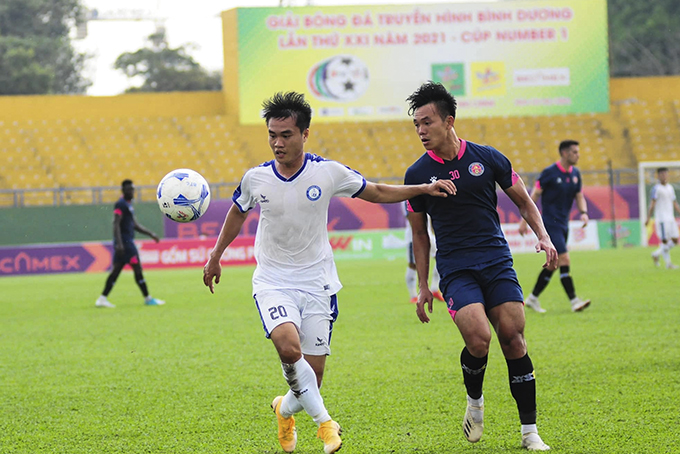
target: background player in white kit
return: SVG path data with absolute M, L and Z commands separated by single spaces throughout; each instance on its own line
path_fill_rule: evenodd
M 405 240 L 407 244 L 407 257 L 408 261 L 405 279 L 410 299 L 410 303 L 416 304 L 418 300 L 418 283 L 416 266 L 413 248 L 413 242 L 411 224 L 407 220 L 405 228 Z M 430 290 L 434 298 L 440 301 L 444 302 L 444 298 L 439 289 L 440 276 L 436 266 L 432 268 L 432 275 L 430 281 Z M 432 258 L 436 258 L 436 240 L 431 225 L 431 221 L 428 224 L 428 231 L 430 239 L 431 249 L 430 254 Z M 408 214 L 407 204 L 405 202 L 404 207 L 404 215 L 407 216 Z
M 673 246 L 678 244 L 679 232 L 678 226 L 674 216 L 674 208 L 680 215 L 680 207 L 676 200 L 675 190 L 672 185 L 668 183 L 668 168 L 662 167 L 657 169 L 657 175 L 659 182 L 652 187 L 651 194 L 651 201 L 645 225 L 648 225 L 653 213 L 655 222 L 656 232 L 660 242 L 659 248 L 652 253 L 652 257 L 656 266 L 659 266 L 659 257 L 663 256 L 667 269 L 675 269 L 679 266 L 672 264 L 670 256 L 670 250 Z
M 325 454 L 334 453 L 341 448 L 340 427 L 329 415 L 319 391 L 322 381 L 326 358 L 329 354 L 333 322 L 337 315 L 337 292 L 341 289 L 327 232 L 328 207 L 332 197 L 358 197 L 374 203 L 395 203 L 420 195 L 445 197 L 456 192 L 452 181 L 442 180 L 429 184 L 398 186 L 369 183 L 359 173 L 337 162 L 304 152 L 304 144 L 308 137 L 312 111 L 302 94 L 290 92 L 283 94 L 279 93 L 263 104 L 263 114 L 269 131 L 269 144 L 276 159 L 246 171 L 232 198 L 234 202 L 227 215 L 216 244 L 204 269 L 204 283 L 214 293 L 213 278 L 219 284 L 221 273 L 220 257 L 238 234 L 250 210 L 258 203 L 261 209 L 255 242 L 256 269 L 253 276 L 253 293 L 267 337 L 271 339 L 278 353 L 289 389 L 286 394 L 275 398 L 271 405 L 277 415 L 279 441 L 285 453 L 295 450 L 297 437 L 293 415 L 305 409 L 319 427 L 317 436 L 323 440 Z

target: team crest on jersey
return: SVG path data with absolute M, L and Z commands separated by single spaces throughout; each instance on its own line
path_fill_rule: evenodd
M 473 163 L 469 165 L 468 169 L 469 173 L 473 176 L 481 176 L 484 172 L 484 166 L 479 162 L 473 162 Z
M 578 178 L 579 177 L 575 176 L 573 178 L 573 183 L 576 184 L 578 183 Z
M 320 187 L 316 185 L 312 185 L 307 189 L 306 193 L 307 197 L 309 200 L 314 201 L 318 200 L 321 196 L 322 191 Z

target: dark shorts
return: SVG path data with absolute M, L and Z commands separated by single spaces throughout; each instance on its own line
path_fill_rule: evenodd
M 558 254 L 562 254 L 567 252 L 567 245 L 569 230 L 568 225 L 559 226 L 553 225 L 545 225 L 546 230 L 550 237 L 553 244 L 557 250 Z
M 114 250 L 113 263 L 122 263 L 126 264 L 135 265 L 140 263 L 138 251 L 134 243 L 125 243 L 124 246 L 125 250 L 122 252 L 117 252 L 114 245 Z
M 449 273 L 440 283 L 440 287 L 445 298 L 451 317 L 455 319 L 456 312 L 465 306 L 475 303 L 483 303 L 486 311 L 503 303 L 515 301 L 523 302 L 523 293 L 515 271 L 512 266 L 512 259 L 507 259 L 500 262 L 485 263 Z

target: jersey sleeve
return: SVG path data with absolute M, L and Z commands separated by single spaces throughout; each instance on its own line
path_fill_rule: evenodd
M 327 164 L 334 183 L 334 191 L 333 195 L 339 197 L 350 197 L 354 198 L 360 195 L 366 187 L 366 180 L 360 173 L 340 163 L 333 161 L 327 161 Z
M 582 192 L 582 184 L 583 184 L 581 172 L 577 170 L 577 178 L 578 176 L 577 185 L 577 191 L 575 192 L 579 193 Z
M 256 206 L 257 200 L 251 192 L 251 178 L 252 174 L 249 170 L 243 177 L 239 185 L 233 193 L 232 200 L 243 214 Z
M 114 206 L 114 210 L 113 211 L 114 215 L 116 215 L 123 216 L 126 212 L 130 211 L 129 210 L 126 203 L 122 200 L 118 200 Z
M 546 168 L 541 171 L 541 172 L 537 180 L 536 181 L 536 185 L 538 188 L 544 190 L 548 183 L 548 177 L 547 168 Z
M 426 209 L 425 195 L 421 195 L 407 200 L 406 205 L 408 212 L 424 212 Z M 416 179 L 415 173 L 410 167 L 405 174 L 404 183 L 406 185 L 411 185 L 420 184 L 422 183 Z
M 657 200 L 658 196 L 658 188 L 656 184 L 651 188 L 650 199 L 652 200 Z
M 490 160 L 496 181 L 503 190 L 509 189 L 518 178 L 517 174 L 513 171 L 511 163 L 509 159 L 497 150 L 495 148 L 489 147 L 491 151 Z

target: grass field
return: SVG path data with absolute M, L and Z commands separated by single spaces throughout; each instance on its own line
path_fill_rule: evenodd
M 123 274 L 110 297 L 116 309 L 95 309 L 94 302 L 104 284 L 105 274 L 3 278 L 0 282 L 0 453 L 279 453 L 275 420 L 268 403 L 287 389 L 273 348 L 263 336 L 260 320 L 249 293 L 252 268 L 227 268 L 215 296 L 202 286 L 200 269 L 145 273 L 153 295 L 168 301 L 165 307 L 145 307 L 130 272 Z M 653 268 L 648 249 L 572 253 L 572 268 L 578 294 L 594 301 L 584 313 L 573 314 L 556 275 L 541 299 L 547 314 L 528 312 L 526 334 L 537 377 L 540 432 L 555 453 L 680 453 L 680 335 L 680 272 Z M 521 452 L 517 411 L 509 392 L 506 365 L 494 338 L 485 383 L 486 419 L 483 440 L 473 446 L 465 440 L 460 429 L 465 396 L 458 360 L 462 342 L 442 303 L 436 305 L 430 325 L 421 325 L 408 301 L 404 281 L 404 262 L 345 261 L 337 264 L 345 287 L 339 295 L 340 312 L 322 393 L 330 413 L 344 428 L 342 453 L 476 453 Z M 302 413 L 298 418 L 299 454 L 324 452 L 311 419 Z M 530 290 L 543 262 L 539 255 L 517 255 L 515 264 L 525 290 Z

